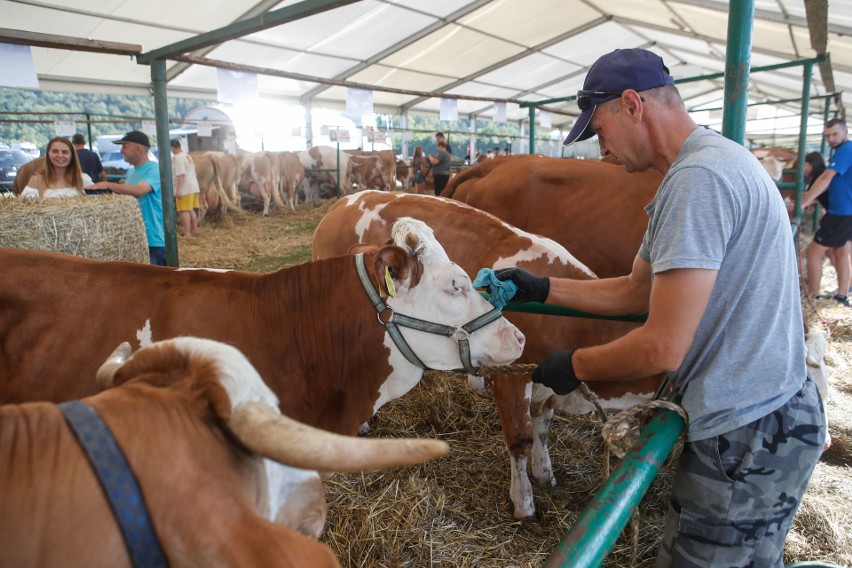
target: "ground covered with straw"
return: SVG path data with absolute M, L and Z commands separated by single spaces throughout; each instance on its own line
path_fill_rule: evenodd
M 499 568 L 540 566 L 571 528 L 587 502 L 603 483 L 601 424 L 596 417 L 557 416 L 551 431 L 551 451 L 558 487 L 536 487 L 537 523 L 513 522 L 508 496 L 510 468 L 490 390 L 472 391 L 463 376 L 445 373 L 427 373 L 420 385 L 404 397 L 386 405 L 370 420 L 371 437 L 409 436 L 434 437 L 447 441 L 452 449 L 450 456 L 420 466 L 360 475 L 333 475 L 326 483 L 330 512 L 322 542 L 329 544 L 345 567 L 423 567 L 430 566 Z M 819 560 L 852 567 L 852 329 L 852 311 L 826 299 L 804 306 L 811 329 L 824 329 L 831 335 L 827 355 L 831 386 L 828 408 L 833 445 L 819 462 L 786 544 L 785 563 Z M 217 223 L 205 222 L 196 238 L 178 238 L 181 266 L 228 268 L 267 272 L 309 260 L 312 231 L 332 202 L 327 200 L 300 208 L 295 213 L 279 210 L 265 219 L 256 214 L 230 215 Z M 640 506 L 636 567 L 652 567 L 661 534 L 672 471 L 664 467 Z M 633 535 L 629 527 L 605 562 L 607 566 L 630 566 Z M 830 289 L 837 285 L 833 272 L 828 268 L 822 282 Z

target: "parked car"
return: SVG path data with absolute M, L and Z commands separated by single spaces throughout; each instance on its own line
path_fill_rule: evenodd
M 19 150 L 7 149 L 0 149 L 0 192 L 10 192 L 19 168 L 33 159 L 27 154 Z
M 125 161 L 120 151 L 110 152 L 103 156 L 101 160 L 104 168 L 112 168 L 124 171 L 126 171 L 133 166 Z M 149 151 L 148 158 L 151 161 L 157 161 L 157 159 L 153 152 Z

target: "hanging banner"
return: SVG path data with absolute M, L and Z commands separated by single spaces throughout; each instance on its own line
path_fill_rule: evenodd
M 257 74 L 217 68 L 217 101 L 224 103 L 234 103 L 259 99 L 258 98 Z
M 552 124 L 551 112 L 545 110 L 537 109 L 538 117 L 538 122 L 541 127 L 550 128 Z
M 329 133 L 329 140 L 332 142 L 350 142 L 350 134 L 348 130 L 330 130 Z
M 495 102 L 493 110 L 493 122 L 506 122 L 507 112 L 507 104 L 504 102 Z
M 142 120 L 142 132 L 150 136 L 156 135 L 156 122 L 152 120 Z
M 31 47 L 27 45 L 16 45 L 0 43 L 0 67 L 3 71 L 0 75 L 0 86 L 23 88 L 38 89 L 39 85 L 32 56 Z
M 201 121 L 197 123 L 197 135 L 200 137 L 212 137 L 212 123 L 205 121 Z
M 54 131 L 56 136 L 67 137 L 73 136 L 76 132 L 76 125 L 75 121 L 54 120 Z
M 373 115 L 373 90 L 353 88 L 347 88 L 346 105 L 346 113 L 357 115 Z
M 456 99 L 441 99 L 440 106 L 440 120 L 450 121 L 454 121 L 458 120 L 457 101 Z
M 293 127 L 291 131 L 291 136 L 295 137 L 299 137 L 302 136 L 302 130 L 301 126 L 297 127 Z

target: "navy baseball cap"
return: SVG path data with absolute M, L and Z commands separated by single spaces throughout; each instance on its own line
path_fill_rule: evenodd
M 577 92 L 577 102 L 581 112 L 564 143 L 565 146 L 591 137 L 595 134 L 586 129 L 598 105 L 620 97 L 625 90 L 631 89 L 639 92 L 667 85 L 674 85 L 674 78 L 670 76 L 668 68 L 664 65 L 661 57 L 652 52 L 642 49 L 618 49 L 600 57 L 591 67 L 584 82 L 583 89 Z
M 134 143 L 150 148 L 151 145 L 148 136 L 144 133 L 140 131 L 131 131 L 126 134 L 122 139 L 115 140 L 113 143 L 117 144 Z

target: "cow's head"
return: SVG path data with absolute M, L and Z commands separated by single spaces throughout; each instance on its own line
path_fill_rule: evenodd
M 429 227 L 421 221 L 404 216 L 395 223 L 392 230 L 392 238 L 395 245 L 382 248 L 376 256 L 375 272 L 388 306 L 398 313 L 430 322 L 458 328 L 491 311 L 493 307 L 473 289 L 470 277 L 457 265 L 451 261 Z M 508 364 L 522 355 L 525 338 L 517 328 L 502 316 L 491 323 L 469 334 L 470 358 L 474 367 Z M 441 370 L 459 369 L 462 364 L 457 339 L 403 327 L 400 331 L 421 361 L 429 368 Z M 386 279 L 391 279 L 396 296 L 391 295 Z
M 229 431 L 243 447 L 263 459 L 264 486 L 257 490 L 267 498 L 258 511 L 268 519 L 315 537 L 320 534 L 326 518 L 326 501 L 318 471 L 365 471 L 413 464 L 446 454 L 449 446 L 436 440 L 400 439 L 366 439 L 337 435 L 305 425 L 280 414 L 278 400 L 243 354 L 234 347 L 211 340 L 188 337 L 181 337 L 152 344 L 132 354 L 129 343 L 121 344 L 100 368 L 96 379 L 103 388 L 130 382 L 144 382 L 160 388 L 178 388 L 196 395 L 202 408 L 209 408 L 221 427 Z

